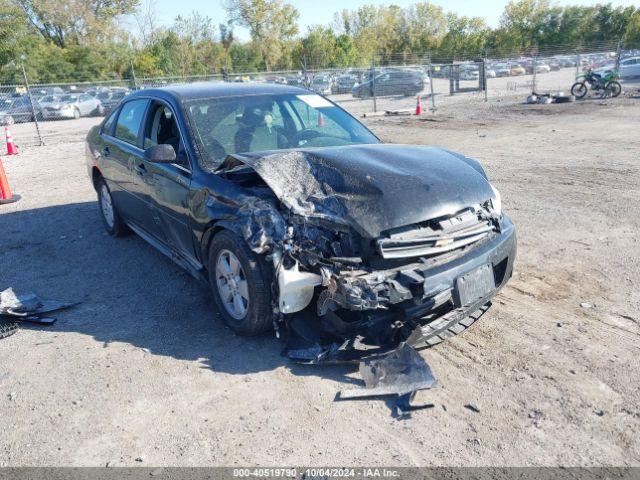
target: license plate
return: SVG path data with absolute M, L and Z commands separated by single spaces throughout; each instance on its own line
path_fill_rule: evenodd
M 471 304 L 480 299 L 485 297 L 495 289 L 495 282 L 492 268 L 490 264 L 485 264 L 458 278 L 456 282 L 456 287 L 459 306 L 463 306 Z

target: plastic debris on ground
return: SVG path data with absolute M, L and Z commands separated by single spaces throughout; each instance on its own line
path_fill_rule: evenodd
M 527 97 L 526 102 L 528 104 L 540 104 L 563 103 L 567 103 L 575 101 L 575 97 L 571 95 L 565 95 L 564 92 L 557 92 L 555 93 L 533 93 Z
M 0 292 L 0 318 L 5 324 L 19 322 L 26 322 L 35 323 L 43 325 L 51 325 L 57 320 L 44 314 L 47 314 L 77 305 L 78 303 L 42 299 L 33 293 L 21 294 L 19 295 L 14 292 L 12 287 Z
M 378 396 L 397 395 L 396 407 L 402 413 L 425 408 L 431 408 L 433 404 L 419 405 L 412 405 L 411 401 L 417 391 L 433 388 L 438 384 L 429 366 L 419 353 L 411 347 L 403 343 L 400 347 L 387 355 L 378 358 L 363 360 L 359 365 L 359 371 L 366 385 L 362 388 L 344 390 L 339 393 L 339 400 L 356 399 Z

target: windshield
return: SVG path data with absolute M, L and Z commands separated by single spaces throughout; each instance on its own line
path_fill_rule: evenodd
M 40 100 L 42 104 L 43 103 L 51 103 L 57 101 L 57 97 L 56 97 L 52 95 L 46 95 Z
M 60 99 L 61 102 L 74 102 L 77 100 L 77 96 L 75 95 L 63 95 Z
M 194 139 L 203 152 L 203 167 L 213 170 L 228 155 L 237 153 L 309 147 L 321 147 L 379 143 L 378 139 L 365 127 L 344 110 L 318 95 L 311 94 L 259 95 L 191 100 L 186 103 L 188 115 L 194 128 Z
M 103 92 L 98 93 L 97 98 L 101 100 L 106 100 L 110 98 L 111 96 L 111 92 L 107 91 L 103 91 Z

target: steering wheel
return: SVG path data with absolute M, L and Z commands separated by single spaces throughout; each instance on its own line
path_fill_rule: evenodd
M 304 129 L 294 134 L 293 138 L 293 142 L 295 146 L 300 146 L 302 141 L 310 140 L 324 135 L 316 130 L 310 129 Z

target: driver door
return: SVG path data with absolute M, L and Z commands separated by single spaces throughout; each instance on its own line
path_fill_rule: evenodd
M 149 186 L 150 200 L 156 216 L 155 220 L 160 231 L 160 237 L 165 242 L 172 252 L 195 262 L 195 253 L 190 224 L 189 194 L 191 181 L 191 166 L 189 157 L 185 148 L 182 136 L 174 110 L 166 103 L 155 100 L 148 111 L 144 137 L 144 149 L 155 145 L 166 144 L 172 145 L 176 153 L 176 161 L 170 164 L 145 161 L 145 167 L 148 175 L 151 179 Z

